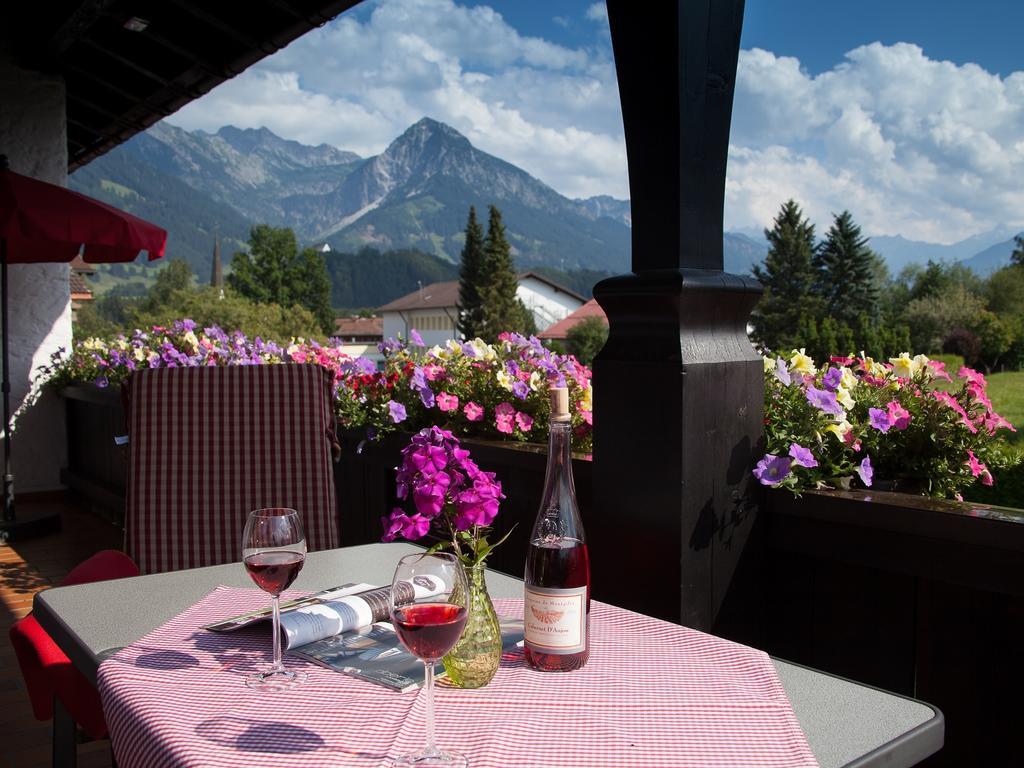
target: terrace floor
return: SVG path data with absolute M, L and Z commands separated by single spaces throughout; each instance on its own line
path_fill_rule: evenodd
M 31 610 L 33 597 L 36 592 L 57 584 L 76 565 L 98 551 L 110 548 L 121 549 L 122 533 L 108 522 L 64 500 L 60 494 L 51 498 L 27 500 L 18 498 L 16 511 L 45 507 L 60 511 L 63 529 L 58 533 L 11 544 L 0 544 L 0 660 L 0 764 L 0 768 L 43 768 L 51 765 L 51 723 L 38 722 L 33 716 L 24 682 L 8 637 L 9 627 Z M 79 744 L 78 755 L 80 768 L 97 768 L 111 765 L 109 740 Z

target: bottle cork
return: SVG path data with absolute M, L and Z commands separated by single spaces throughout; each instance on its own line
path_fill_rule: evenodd
M 568 392 L 567 388 L 561 387 L 549 387 L 550 409 L 550 421 L 555 422 L 566 422 L 570 421 L 568 401 Z

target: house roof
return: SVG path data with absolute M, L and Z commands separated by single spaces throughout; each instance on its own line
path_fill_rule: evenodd
M 458 305 L 459 291 L 459 280 L 432 283 L 380 307 L 378 311 L 404 311 L 420 309 L 434 309 L 446 307 L 454 307 Z M 573 291 L 535 272 L 529 271 L 517 274 L 517 281 L 521 283 L 525 279 L 531 278 L 544 283 L 561 293 L 573 298 L 582 303 L 585 299 Z
M 9 47 L 18 66 L 61 76 L 66 86 L 68 170 L 73 171 L 197 98 L 355 4 L 358 0 L 251 0 L 243 5 L 194 1 L 155 2 L 151 0 L 50 0 L 46 2 L 17 1 L 5 7 L 0 48 Z
M 77 300 L 85 300 L 94 298 L 92 292 L 83 274 L 72 270 L 69 280 L 71 297 Z
M 448 307 L 454 307 L 458 305 L 459 281 L 455 280 L 430 284 L 422 287 L 379 308 L 379 312 L 394 311 L 403 311 L 421 309 L 434 309 Z
M 378 337 L 383 338 L 383 317 L 343 317 L 335 319 L 335 335 L 341 337 Z
M 599 317 L 607 323 L 606 315 L 595 299 L 591 299 L 578 309 L 542 332 L 537 334 L 538 338 L 549 339 L 565 339 L 571 329 L 589 317 Z
M 587 300 L 584 297 L 568 288 L 536 272 L 530 271 L 517 274 L 517 280 L 520 282 L 528 278 L 532 278 L 546 284 L 551 287 L 557 292 L 563 293 L 577 300 L 582 304 Z

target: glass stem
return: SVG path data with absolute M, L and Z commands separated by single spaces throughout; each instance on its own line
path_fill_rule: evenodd
M 435 744 L 434 692 L 434 661 L 424 661 L 425 675 L 424 689 L 425 701 L 425 722 L 426 726 L 425 745 L 423 757 L 431 757 L 439 754 Z
M 272 595 L 272 605 L 273 659 L 273 665 L 270 673 L 275 673 L 283 671 L 282 656 L 280 636 L 280 620 L 279 599 L 279 595 Z

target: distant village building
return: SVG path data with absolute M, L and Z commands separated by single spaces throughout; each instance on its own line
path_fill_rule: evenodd
M 400 337 L 408 340 L 410 330 L 416 329 L 428 346 L 445 344 L 448 340 L 458 338 L 458 281 L 447 281 L 427 285 L 380 308 L 383 321 L 383 338 Z M 517 296 L 532 314 L 538 329 L 546 329 L 583 305 L 585 300 L 574 292 L 536 273 L 526 272 L 518 275 Z
M 591 317 L 598 317 L 607 325 L 607 318 L 603 310 L 595 299 L 591 299 L 581 307 L 550 327 L 537 334 L 540 339 L 563 340 L 567 339 L 569 331 L 578 324 Z
M 95 297 L 88 283 L 87 278 L 96 272 L 95 267 L 85 262 L 80 256 L 76 256 L 70 263 L 70 272 L 69 276 L 72 320 L 76 322 L 78 310 L 86 303 L 93 301 Z
M 224 280 L 222 263 L 220 251 L 219 237 L 215 239 L 212 262 L 210 285 L 214 287 L 222 289 L 224 284 Z
M 383 340 L 383 318 L 378 316 L 372 317 L 359 317 L 354 316 L 335 319 L 335 330 L 333 336 L 345 343 L 354 344 L 374 344 Z

